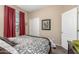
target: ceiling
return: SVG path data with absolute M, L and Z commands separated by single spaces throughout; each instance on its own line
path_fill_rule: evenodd
M 46 5 L 19 5 L 17 6 L 27 11 L 28 12 L 32 12 L 40 9 L 44 7 L 46 7 Z

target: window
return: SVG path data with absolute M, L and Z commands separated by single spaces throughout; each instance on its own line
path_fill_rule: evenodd
M 16 36 L 19 36 L 19 11 L 16 10 Z

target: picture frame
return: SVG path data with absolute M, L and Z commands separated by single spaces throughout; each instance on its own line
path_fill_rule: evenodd
M 42 30 L 51 30 L 51 19 L 45 19 L 43 20 L 42 21 Z

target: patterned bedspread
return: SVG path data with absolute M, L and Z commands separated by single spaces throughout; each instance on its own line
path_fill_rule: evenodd
M 42 38 L 33 37 L 27 36 L 22 36 L 18 37 L 12 38 L 14 42 L 19 43 L 15 46 L 14 47 L 19 53 L 20 54 L 48 54 L 50 49 L 49 42 L 49 40 Z

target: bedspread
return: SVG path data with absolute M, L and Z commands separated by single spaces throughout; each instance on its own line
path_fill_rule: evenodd
M 50 49 L 49 40 L 48 40 L 44 38 L 33 37 L 27 36 L 18 36 L 20 37 L 11 38 L 15 40 L 12 40 L 16 43 L 19 43 L 15 46 L 14 47 L 19 53 L 20 54 L 48 54 Z

